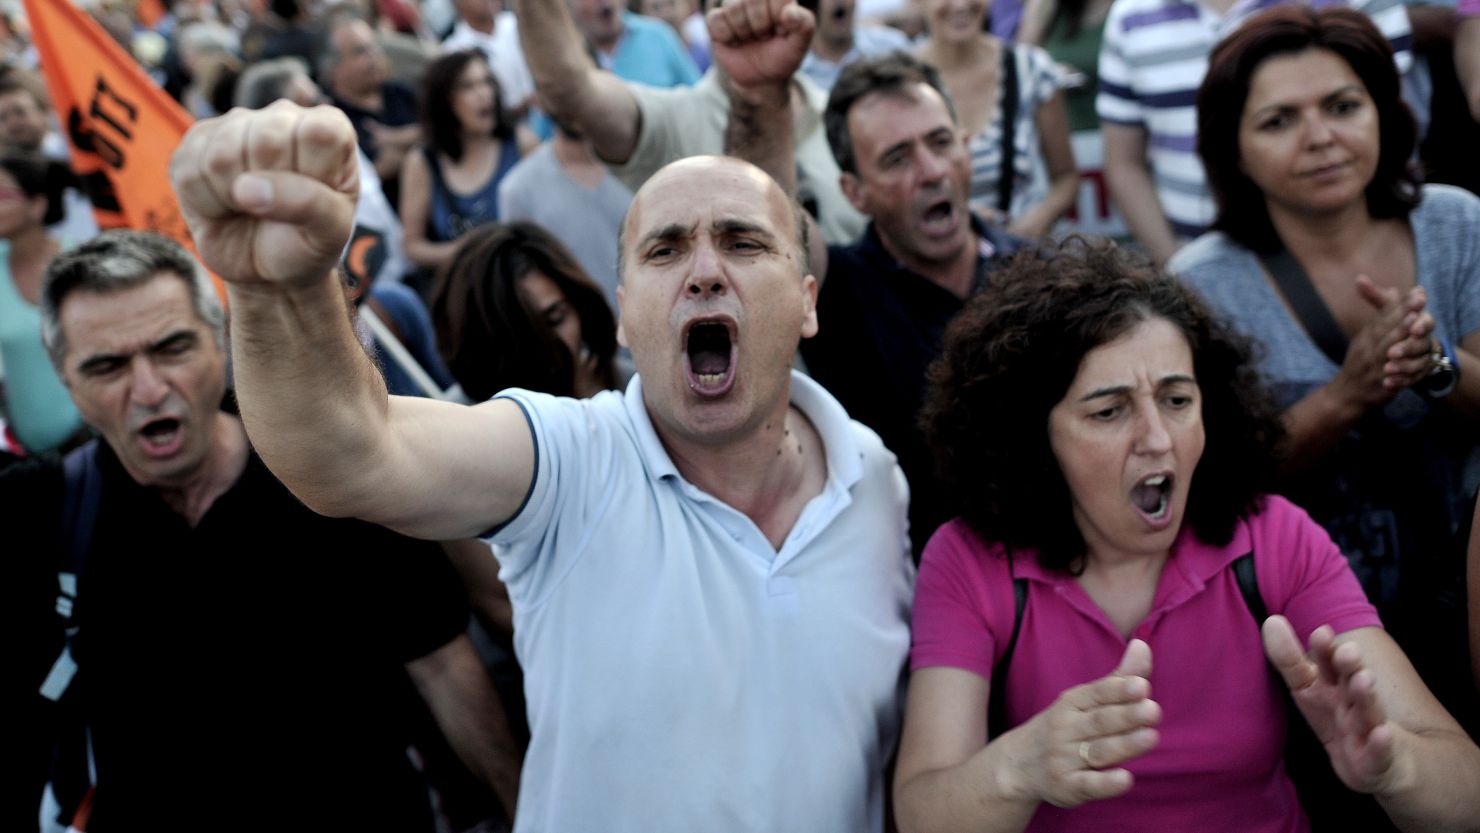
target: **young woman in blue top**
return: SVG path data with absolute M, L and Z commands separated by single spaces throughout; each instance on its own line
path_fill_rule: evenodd
M 437 270 L 452 259 L 457 238 L 480 224 L 497 220 L 497 189 L 503 177 L 521 156 L 511 120 L 504 110 L 501 93 L 485 58 L 477 50 L 464 50 L 440 57 L 428 67 L 421 90 L 422 120 L 427 143 L 406 158 L 401 175 L 400 213 L 405 232 L 404 245 L 408 258 L 424 270 Z
M 5 412 L 19 442 L 31 454 L 57 449 L 76 436 L 83 423 L 42 345 L 39 303 L 45 270 L 61 249 L 59 242 L 48 234 L 47 225 L 62 219 L 61 184 L 51 163 L 37 153 L 9 147 L 0 152 L 0 362 L 4 365 Z

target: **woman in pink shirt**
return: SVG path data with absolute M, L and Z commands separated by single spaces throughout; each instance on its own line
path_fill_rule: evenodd
M 1469 830 L 1480 822 L 1480 751 L 1432 697 L 1387 634 L 1330 538 L 1295 505 L 1261 493 L 1280 432 L 1276 409 L 1257 382 L 1245 343 L 1214 319 L 1190 291 L 1113 249 L 1073 241 L 1055 254 L 1020 258 L 971 301 L 947 332 L 944 356 L 933 369 L 923 423 L 961 517 L 938 530 L 923 554 L 914 612 L 913 675 L 895 783 L 896 810 L 902 831 L 1305 831 L 1310 829 L 1285 766 L 1286 690 L 1322 742 L 1337 776 L 1352 790 L 1372 794 L 1401 830 Z M 1256 578 L 1242 585 L 1237 571 L 1248 565 Z M 1274 614 L 1257 627 L 1258 607 Z

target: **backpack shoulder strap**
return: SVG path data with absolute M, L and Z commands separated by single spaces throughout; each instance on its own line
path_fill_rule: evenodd
M 1248 610 L 1255 620 L 1257 626 L 1262 627 L 1263 622 L 1268 618 L 1268 611 L 1257 584 L 1257 576 L 1253 551 L 1241 556 L 1233 562 L 1231 566 Z
M 1012 578 L 1014 594 L 1014 618 L 1010 637 L 1000 657 L 993 668 L 990 683 L 988 710 L 988 732 L 989 738 L 999 734 L 1007 728 L 1005 693 L 1005 678 L 1014 653 L 1026 607 L 1028 583 L 1026 578 L 1017 577 L 1014 572 L 1011 549 L 1007 549 L 1006 554 L 1008 560 L 1009 574 Z
M 1019 86 L 1016 53 L 1010 45 L 1003 41 L 1001 47 L 1002 59 L 1001 85 L 1002 89 L 1001 108 L 1001 138 L 1002 146 L 998 188 L 997 210 L 1004 216 L 1008 215 L 1011 205 L 1015 176 L 1016 136 L 1017 112 L 1019 108 Z
M 70 648 L 76 635 L 75 608 L 79 583 L 101 500 L 102 477 L 96 463 L 98 439 L 94 439 L 67 454 L 63 461 L 64 489 L 59 537 L 61 547 L 60 558 L 57 566 L 58 592 L 55 609 L 64 626 L 64 640 L 60 654 L 40 686 L 39 694 L 54 701 L 61 700 L 78 669 Z
M 60 536 L 63 558 L 62 569 L 75 575 L 80 575 L 85 554 L 90 546 L 91 538 L 101 500 L 102 477 L 97 465 L 97 447 L 99 440 L 93 439 L 67 454 L 63 460 L 64 486 Z

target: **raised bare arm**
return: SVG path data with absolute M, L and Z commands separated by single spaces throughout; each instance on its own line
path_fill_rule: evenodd
M 594 65 L 567 6 L 567 0 L 515 0 L 521 46 L 542 103 L 551 116 L 590 139 L 599 158 L 614 164 L 626 163 L 635 148 L 640 126 L 640 112 L 635 98 L 622 79 Z
M 792 0 L 732 0 L 707 13 L 714 62 L 719 69 L 730 104 L 726 138 L 726 153 L 756 165 L 773 177 L 789 197 L 796 198 L 797 187 L 794 120 L 791 107 L 792 79 L 809 49 L 815 24 L 815 16 Z M 827 248 L 813 218 L 809 217 L 810 269 L 820 282 L 826 274 Z
M 359 183 L 353 129 L 341 112 L 329 106 L 307 110 L 282 101 L 260 111 L 239 110 L 192 126 L 172 159 L 170 177 L 203 261 L 228 283 L 236 386 L 243 419 L 254 446 L 271 470 L 308 506 L 327 515 L 360 517 L 413 535 L 442 539 L 476 535 L 512 515 L 533 477 L 533 439 L 518 406 L 501 400 L 471 408 L 423 399 L 388 397 L 380 375 L 355 339 L 335 267 L 352 228 Z

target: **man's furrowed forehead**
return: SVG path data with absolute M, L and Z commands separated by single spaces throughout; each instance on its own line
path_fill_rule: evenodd
M 672 165 L 653 177 L 640 189 L 632 207 L 633 231 L 641 238 L 660 226 L 676 225 L 707 228 L 718 222 L 747 222 L 771 227 L 785 214 L 788 202 L 773 181 L 758 169 L 740 163 L 698 166 L 674 170 Z
M 136 286 L 104 292 L 80 290 L 68 295 L 61 305 L 59 319 L 62 335 L 68 346 L 66 362 L 74 365 L 95 355 L 129 354 L 144 349 L 181 331 L 195 332 L 205 339 L 211 338 L 211 327 L 199 317 L 183 279 L 162 274 Z

